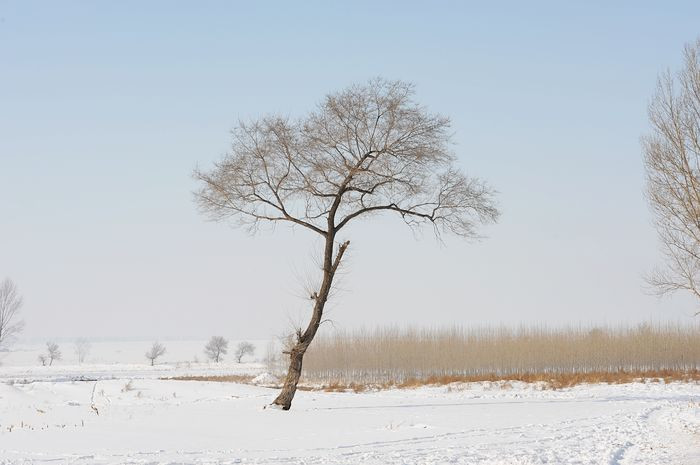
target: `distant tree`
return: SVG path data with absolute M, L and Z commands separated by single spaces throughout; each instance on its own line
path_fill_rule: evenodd
M 209 359 L 217 363 L 222 359 L 223 355 L 227 354 L 228 350 L 228 340 L 221 336 L 212 336 L 208 343 L 205 346 L 204 352 Z
M 40 354 L 38 357 L 38 361 L 40 362 L 42 366 L 46 366 L 48 359 L 46 355 L 44 354 Z
M 272 374 L 277 374 L 279 370 L 279 363 L 281 358 L 280 356 L 281 352 L 273 339 L 270 339 L 267 344 L 264 358 L 264 362 L 266 366 L 267 371 Z
M 78 359 L 79 364 L 83 363 L 88 355 L 91 349 L 91 343 L 87 339 L 83 338 L 78 338 L 75 342 L 74 350 L 76 355 Z
M 17 334 L 22 331 L 24 325 L 22 321 L 18 321 L 18 315 L 22 306 L 23 300 L 14 284 L 8 277 L 0 283 L 0 349 L 6 348 Z
M 302 370 L 303 358 L 322 322 L 324 309 L 331 292 L 334 280 L 350 242 L 340 236 L 346 234 L 348 225 L 381 213 L 397 214 L 409 227 L 418 228 L 426 224 L 437 234 L 444 231 L 468 238 L 478 237 L 477 226 L 496 221 L 499 213 L 494 201 L 494 191 L 482 181 L 461 172 L 452 151 L 450 121 L 446 117 L 431 113 L 413 100 L 414 89 L 410 83 L 378 79 L 326 96 L 316 110 L 295 121 L 286 117 L 270 116 L 239 125 L 233 131 L 232 150 L 208 172 L 197 170 L 194 177 L 202 183 L 196 197 L 201 210 L 213 220 L 233 221 L 254 231 L 261 225 L 285 222 L 320 236 L 324 250 L 319 260 L 322 270 L 318 286 L 309 292 L 312 308 L 307 328 L 296 328 L 295 346 L 289 351 L 289 367 L 282 391 L 272 403 L 286 410 L 290 408 Z
M 242 358 L 247 355 L 253 355 L 255 351 L 255 347 L 252 343 L 245 341 L 239 343 L 236 349 L 235 356 L 238 363 L 241 363 Z
M 642 139 L 647 181 L 647 196 L 654 219 L 665 261 L 664 266 L 656 270 L 648 279 L 660 295 L 681 290 L 688 291 L 700 300 L 700 38 L 695 43 L 686 45 L 684 52 L 684 67 L 675 76 L 667 71 L 658 78 L 656 92 L 647 109 L 652 132 Z
M 54 342 L 46 342 L 47 349 L 47 353 L 48 365 L 51 366 L 53 362 L 62 359 L 62 354 L 60 348 L 58 344 Z
M 167 351 L 164 345 L 156 341 L 146 353 L 145 356 L 150 362 L 152 367 L 154 364 L 156 359 L 163 355 Z

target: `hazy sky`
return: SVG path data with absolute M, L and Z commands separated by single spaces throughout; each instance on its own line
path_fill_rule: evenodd
M 346 273 L 329 315 L 340 328 L 379 324 L 604 323 L 671 320 L 688 321 L 698 305 L 686 296 L 659 300 L 645 291 L 642 277 L 659 259 L 654 229 L 643 197 L 643 171 L 639 139 L 647 129 L 646 108 L 659 72 L 680 67 L 682 46 L 700 35 L 700 2 L 550 2 L 472 2 L 63 2 L 0 1 L 0 276 L 11 276 L 25 296 L 26 337 L 118 336 L 135 337 L 205 337 L 212 334 L 257 338 L 276 334 L 305 317 L 311 305 L 300 296 L 306 275 L 315 276 L 313 258 L 319 247 L 312 233 L 280 227 L 256 236 L 202 219 L 192 201 L 194 166 L 208 167 L 228 149 L 230 128 L 239 120 L 265 113 L 303 114 L 327 93 L 376 76 L 415 82 L 419 102 L 452 118 L 460 163 L 469 173 L 485 178 L 500 191 L 501 222 L 482 231 L 488 238 L 475 244 L 448 237 L 442 246 L 427 233 L 417 238 L 397 219 L 388 217 L 356 224 L 344 235 L 352 241 Z

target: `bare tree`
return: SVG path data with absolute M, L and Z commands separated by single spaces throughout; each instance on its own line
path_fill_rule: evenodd
M 245 341 L 239 343 L 236 349 L 235 356 L 237 363 L 241 363 L 243 357 L 247 355 L 253 355 L 255 351 L 255 347 L 252 343 Z
M 0 285 L 0 349 L 5 348 L 13 339 L 18 333 L 22 331 L 24 325 L 22 321 L 18 321 L 18 315 L 23 303 L 23 299 L 19 294 L 15 285 L 9 278 L 5 278 Z
M 315 111 L 297 120 L 271 115 L 248 123 L 240 123 L 233 131 L 232 150 L 210 171 L 195 170 L 195 178 L 202 183 L 196 196 L 200 209 L 213 220 L 232 220 L 255 231 L 262 223 L 286 222 L 317 234 L 323 239 L 321 284 L 309 295 L 314 304 L 307 328 L 297 328 L 295 345 L 289 352 L 289 369 L 282 391 L 273 403 L 283 409 L 289 409 L 301 374 L 303 357 L 323 320 L 323 313 L 336 273 L 351 242 L 339 236 L 351 222 L 382 212 L 391 212 L 399 215 L 410 228 L 431 225 L 435 234 L 446 231 L 474 239 L 478 224 L 493 222 L 499 217 L 491 189 L 479 179 L 468 177 L 457 169 L 451 149 L 449 118 L 431 113 L 413 101 L 413 85 L 403 82 L 378 79 L 326 96 Z
M 648 108 L 651 133 L 643 138 L 643 148 L 647 179 L 647 196 L 653 214 L 665 261 L 664 267 L 657 270 L 647 279 L 660 294 L 683 290 L 689 291 L 700 299 L 700 193 L 700 39 L 693 44 L 686 45 L 684 52 L 684 67 L 676 76 L 667 71 L 658 78 L 656 92 Z
M 39 362 L 40 362 L 42 366 L 46 366 L 48 359 L 46 355 L 47 354 L 40 354 L 37 358 Z
M 270 339 L 267 344 L 264 358 L 264 362 L 267 370 L 270 374 L 277 375 L 282 372 L 283 368 L 284 368 L 281 364 L 282 360 L 280 356 L 282 353 L 274 339 Z
M 205 346 L 204 352 L 207 357 L 211 360 L 217 363 L 220 361 L 223 355 L 227 354 L 228 350 L 228 340 L 221 336 L 212 336 L 208 343 Z
M 167 351 L 164 345 L 156 341 L 146 353 L 145 356 L 150 362 L 151 366 L 154 366 L 155 360 L 161 356 Z
M 78 338 L 75 342 L 74 350 L 76 355 L 78 359 L 79 364 L 83 363 L 87 357 L 91 349 L 91 343 L 87 339 L 83 338 Z
M 62 354 L 59 345 L 55 342 L 46 342 L 47 350 L 47 354 L 48 366 L 52 366 L 53 362 L 62 359 Z

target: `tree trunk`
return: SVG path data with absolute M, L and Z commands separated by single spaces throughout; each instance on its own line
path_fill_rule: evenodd
M 302 334 L 300 329 L 297 334 L 297 342 L 289 352 L 290 362 L 288 372 L 282 390 L 273 403 L 285 410 L 290 409 L 302 371 L 303 358 L 322 321 L 323 311 L 331 289 L 333 279 L 345 251 L 349 245 L 349 241 L 342 243 L 339 247 L 335 260 L 333 260 L 334 237 L 330 234 L 326 239 L 326 245 L 324 253 L 323 280 L 319 292 L 313 296 L 315 303 L 311 319 L 306 329 Z
M 301 346 L 299 341 L 290 352 L 290 363 L 284 385 L 278 397 L 274 400 L 273 404 L 279 406 L 284 410 L 289 410 L 296 391 L 299 380 L 301 375 L 303 358 L 305 351 Z

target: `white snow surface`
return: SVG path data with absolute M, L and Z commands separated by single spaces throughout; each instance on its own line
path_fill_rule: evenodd
M 93 465 L 114 464 L 390 464 L 579 464 L 626 465 L 639 464 L 700 465 L 700 385 L 693 383 L 636 383 L 620 385 L 585 385 L 554 391 L 522 383 L 475 383 L 413 389 L 355 393 L 298 391 L 291 411 L 266 408 L 276 395 L 278 390 L 260 385 L 160 379 L 181 375 L 250 374 L 262 385 L 274 380 L 263 364 L 254 362 L 239 364 L 229 361 L 218 364 L 202 362 L 201 349 L 205 341 L 166 342 L 167 354 L 154 368 L 147 365 L 143 355 L 150 343 L 138 342 L 95 343 L 88 362 L 78 366 L 65 343 L 64 359 L 51 367 L 37 367 L 36 358 L 43 344 L 20 346 L 13 352 L 3 354 L 0 369 L 0 465 L 59 464 Z
M 280 380 L 275 376 L 269 373 L 265 372 L 258 375 L 251 380 L 251 384 L 266 386 L 273 386 L 278 385 Z
M 228 383 L 143 379 L 110 379 L 94 381 L 40 381 L 0 385 L 0 464 L 236 464 L 240 463 L 309 464 L 606 464 L 700 464 L 700 390 L 695 383 L 639 383 L 620 385 L 588 385 L 554 391 L 520 383 L 484 383 L 358 393 L 298 392 L 291 411 L 264 408 L 278 391 L 265 387 Z M 92 392 L 99 416 L 91 407 Z

